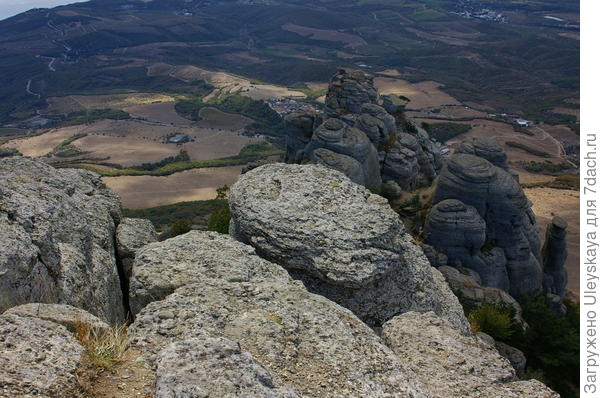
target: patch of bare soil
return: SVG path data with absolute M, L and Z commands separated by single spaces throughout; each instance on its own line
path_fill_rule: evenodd
M 141 353 L 132 349 L 128 349 L 123 355 L 121 361 L 109 369 L 99 368 L 89 361 L 89 359 L 84 358 L 83 364 L 77 371 L 78 381 L 83 391 L 85 397 L 102 398 L 152 398 L 153 394 L 155 380 L 153 373 L 144 363 L 139 360 Z
M 568 254 L 566 265 L 568 276 L 568 281 L 567 288 L 573 297 L 579 298 L 580 273 L 579 261 L 580 259 L 580 227 L 579 208 L 580 192 L 571 190 L 563 190 L 548 188 L 529 188 L 524 190 L 527 196 L 533 204 L 533 210 L 536 216 L 538 227 L 538 232 L 542 243 L 545 239 L 546 227 L 554 216 L 559 216 L 565 219 L 568 224 L 567 244 Z

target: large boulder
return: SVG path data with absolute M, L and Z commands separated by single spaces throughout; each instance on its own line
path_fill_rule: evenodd
M 567 229 L 567 222 L 562 218 L 556 215 L 547 226 L 545 242 L 542 252 L 542 258 L 546 280 L 546 291 L 559 297 L 564 298 L 566 291 L 567 279 L 567 273 L 565 267 L 565 262 L 568 254 L 566 241 Z
M 259 255 L 285 267 L 297 278 L 303 280 L 309 289 L 330 298 L 349 309 L 371 325 L 379 325 L 399 313 L 407 311 L 434 311 L 468 334 L 468 328 L 461 307 L 439 273 L 432 268 L 420 248 L 413 243 L 398 216 L 383 198 L 352 182 L 340 172 L 315 165 L 295 165 L 273 164 L 258 168 L 242 176 L 231 189 L 229 199 L 232 218 L 230 233 L 237 239 L 255 247 Z
M 186 234 L 160 242 L 149 244 L 139 250 L 135 258 L 130 286 L 130 294 L 129 299 L 131 311 L 135 315 L 150 302 L 162 299 L 172 293 L 179 287 L 192 282 L 200 282 L 207 278 L 219 278 L 225 281 L 234 281 L 255 282 L 269 280 L 291 280 L 285 269 L 262 259 L 255 254 L 254 248 L 240 243 L 225 235 L 214 232 L 191 231 Z
M 115 229 L 121 217 L 119 199 L 114 193 L 106 188 L 98 175 L 84 170 L 66 169 L 56 169 L 40 161 L 24 157 L 13 157 L 0 160 L 0 292 L 0 311 L 20 304 L 32 302 L 62 303 L 85 309 L 109 323 L 121 322 L 124 318 L 124 309 L 115 255 Z
M 432 313 L 422 314 L 412 312 L 400 315 L 389 321 L 383 326 L 382 337 L 384 341 L 403 361 L 404 365 L 412 371 L 421 383 L 423 393 L 432 398 L 560 398 L 557 394 L 536 380 L 516 381 L 515 371 L 509 362 L 498 353 L 494 346 L 478 341 L 473 337 L 461 335 L 446 321 Z
M 281 382 L 272 374 L 253 358 L 251 354 L 242 351 L 237 343 L 223 338 L 209 338 L 193 339 L 174 342 L 161 351 L 158 355 L 156 363 L 156 387 L 155 398 L 187 397 L 192 398 L 229 398 L 238 397 L 299 398 L 299 395 L 289 388 L 281 386 Z
M 535 231 L 535 217 L 531 210 L 531 206 L 519 184 L 510 174 L 481 157 L 468 154 L 455 154 L 449 158 L 439 177 L 434 198 L 434 204 L 449 199 L 455 199 L 473 207 L 485 222 L 486 228 L 486 245 L 488 249 L 497 248 L 501 249 L 506 259 L 506 270 L 508 274 L 509 286 L 508 291 L 515 297 L 519 298 L 527 294 L 534 294 L 542 289 L 543 276 L 539 260 L 540 256 L 540 243 Z
M 28 316 L 21 316 L 14 314 L 1 314 L 0 320 L 0 397 L 30 397 L 34 396 L 55 397 L 77 397 L 79 392 L 76 371 L 80 365 L 84 349 L 70 332 L 63 326 L 50 321 Z

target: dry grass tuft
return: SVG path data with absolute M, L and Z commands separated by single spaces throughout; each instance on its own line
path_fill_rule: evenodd
M 76 322 L 74 332 L 77 339 L 84 347 L 89 360 L 96 366 L 101 368 L 108 369 L 121 362 L 122 356 L 125 351 L 128 347 L 127 326 L 123 325 L 106 328 L 94 328 L 84 323 Z

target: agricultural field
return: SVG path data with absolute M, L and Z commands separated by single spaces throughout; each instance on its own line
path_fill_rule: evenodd
M 205 168 L 188 170 L 167 176 L 134 176 L 104 177 L 103 180 L 105 184 L 119 194 L 123 207 L 130 209 L 139 209 L 187 201 L 207 200 L 216 198 L 216 189 L 224 185 L 232 185 L 237 179 L 243 166 L 231 166 L 229 167 Z

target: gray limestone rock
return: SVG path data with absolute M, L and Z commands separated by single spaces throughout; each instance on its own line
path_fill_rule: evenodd
M 179 287 L 192 282 L 200 282 L 207 278 L 221 278 L 225 281 L 242 281 L 246 282 L 272 280 L 291 280 L 285 269 L 262 259 L 255 254 L 254 248 L 238 242 L 225 235 L 214 232 L 191 231 L 186 234 L 175 237 L 162 242 L 153 243 L 145 246 L 137 252 L 133 266 L 132 277 L 130 283 L 130 304 L 131 312 L 135 315 L 150 302 L 162 299 L 174 291 Z
M 366 187 L 379 187 L 381 184 L 381 179 L 378 154 L 372 143 L 364 132 L 356 128 L 350 127 L 344 122 L 338 119 L 328 119 L 320 126 L 315 131 L 310 142 L 305 149 L 308 158 L 315 161 L 314 151 L 321 148 L 352 158 L 361 166 L 364 183 Z
M 114 193 L 106 188 L 98 175 L 84 170 L 66 169 L 56 169 L 39 160 L 23 157 L 13 157 L 0 160 L 0 292 L 0 311 L 16 305 L 31 302 L 62 303 L 85 309 L 110 324 L 124 320 L 124 310 L 115 256 L 114 231 L 121 217 L 119 199 Z
M 356 120 L 355 126 L 365 132 L 365 133 L 378 150 L 385 150 L 395 138 L 397 131 L 396 122 L 393 116 L 386 112 L 386 110 L 378 105 L 370 103 L 362 104 L 361 113 Z
M 255 247 L 259 255 L 283 266 L 306 283 L 311 290 L 324 295 L 350 309 L 362 319 L 375 326 L 400 313 L 407 311 L 433 311 L 450 320 L 455 326 L 468 333 L 468 329 L 461 307 L 439 273 L 432 268 L 420 248 L 413 244 L 397 214 L 390 208 L 386 200 L 353 183 L 340 172 L 315 165 L 295 165 L 273 164 L 256 169 L 242 176 L 231 189 L 229 200 L 232 218 L 232 236 Z
M 492 138 L 480 136 L 476 137 L 466 137 L 461 143 L 457 151 L 458 153 L 462 153 L 475 155 L 485 159 L 494 165 L 508 171 L 508 167 L 507 156 L 502 147 L 497 141 Z
M 14 315 L 22 317 L 37 318 L 59 324 L 65 327 L 73 333 L 77 325 L 82 324 L 91 328 L 106 329 L 110 326 L 93 315 L 81 309 L 73 307 L 69 305 L 57 304 L 30 303 L 10 308 L 2 315 Z
M 383 160 L 382 173 L 384 181 L 391 180 L 399 184 L 403 190 L 414 190 L 419 187 L 419 173 L 420 169 L 419 162 L 419 153 L 421 149 L 416 139 L 411 135 L 404 133 L 399 133 L 393 147 L 388 151 L 383 154 Z
M 560 396 L 537 381 L 516 381 L 515 371 L 507 360 L 498 354 L 494 346 L 478 341 L 473 337 L 461 335 L 446 321 L 431 313 L 422 314 L 411 312 L 397 316 L 383 325 L 382 338 L 394 351 L 403 362 L 414 374 L 423 387 L 423 391 L 428 397 L 435 398 L 558 398 Z
M 180 288 L 163 300 L 150 303 L 138 315 L 129 329 L 130 340 L 134 347 L 145 353 L 146 360 L 153 364 L 157 353 L 160 362 L 160 353 L 172 343 L 198 338 L 221 337 L 239 344 L 239 350 L 250 354 L 265 369 L 287 387 L 295 390 L 298 395 L 306 397 L 336 398 L 423 397 L 410 382 L 411 378 L 398 359 L 371 330 L 350 312 L 321 296 L 309 293 L 299 282 L 231 282 L 221 279 L 205 279 L 200 283 L 189 284 Z M 226 373 L 226 380 L 231 380 L 236 374 Z
M 368 103 L 377 103 L 379 98 L 378 94 L 373 84 L 373 77 L 360 70 L 346 69 L 340 69 L 331 79 L 325 101 L 326 112 L 329 117 L 336 117 L 350 113 L 360 113 L 363 104 Z
M 298 394 L 286 387 L 282 387 L 278 379 L 253 358 L 251 354 L 241 351 L 240 346 L 232 341 L 222 338 L 209 338 L 202 339 L 198 338 L 174 342 L 169 345 L 159 353 L 156 362 L 156 387 L 155 398 L 162 398 L 184 397 L 189 398 L 231 398 L 235 397 L 246 398 L 262 397 L 267 398 L 299 398 Z
M 542 252 L 542 259 L 545 276 L 551 277 L 546 290 L 551 293 L 564 298 L 566 291 L 567 279 L 567 273 L 565 267 L 565 262 L 568 254 L 566 241 L 567 231 L 567 223 L 563 218 L 556 216 L 552 220 L 547 226 L 545 243 Z
M 349 156 L 342 154 L 323 148 L 317 148 L 312 154 L 312 159 L 314 163 L 339 171 L 346 175 L 351 181 L 357 184 L 365 186 L 366 184 L 366 177 L 362 165 L 355 159 Z
M 313 130 L 320 121 L 320 117 L 316 114 L 312 113 L 298 112 L 294 112 L 285 116 L 284 121 L 284 126 L 286 141 L 286 147 L 285 162 L 290 163 L 300 163 L 305 157 L 304 149 L 309 142 L 313 134 Z
M 125 277 L 129 279 L 131 275 L 131 269 L 136 251 L 146 245 L 157 241 L 157 233 L 151 221 L 146 219 L 123 218 L 119 224 L 116 231 L 117 254 L 122 265 Z
M 486 224 L 475 208 L 455 199 L 446 199 L 433 206 L 427 217 L 424 227 L 425 238 L 426 242 L 440 252 L 447 256 L 450 263 L 460 262 L 462 266 L 471 269 L 477 273 L 485 286 L 496 287 L 508 291 L 509 284 L 504 253 L 498 247 L 482 253 L 482 249 L 486 240 Z
M 480 157 L 468 154 L 455 154 L 449 158 L 447 164 L 441 172 L 434 197 L 434 204 L 447 199 L 456 199 L 475 208 L 486 224 L 486 244 L 491 248 L 500 248 L 506 259 L 506 266 L 509 282 L 509 293 L 518 298 L 526 294 L 533 294 L 542 289 L 542 271 L 539 263 L 540 251 L 539 239 L 535 233 L 535 219 L 530 204 L 517 181 L 508 173 Z M 502 282 L 492 277 L 498 287 L 503 287 Z M 482 274 L 482 278 L 486 284 L 486 277 Z M 493 262 L 488 261 L 488 265 L 494 266 Z M 492 253 L 496 258 L 500 253 Z
M 31 397 L 35 396 L 71 398 L 77 396 L 79 391 L 76 375 L 76 371 L 80 364 L 84 349 L 64 326 L 49 321 L 27 316 L 21 316 L 14 314 L 2 314 L 0 318 L 0 396 L 7 397 Z

